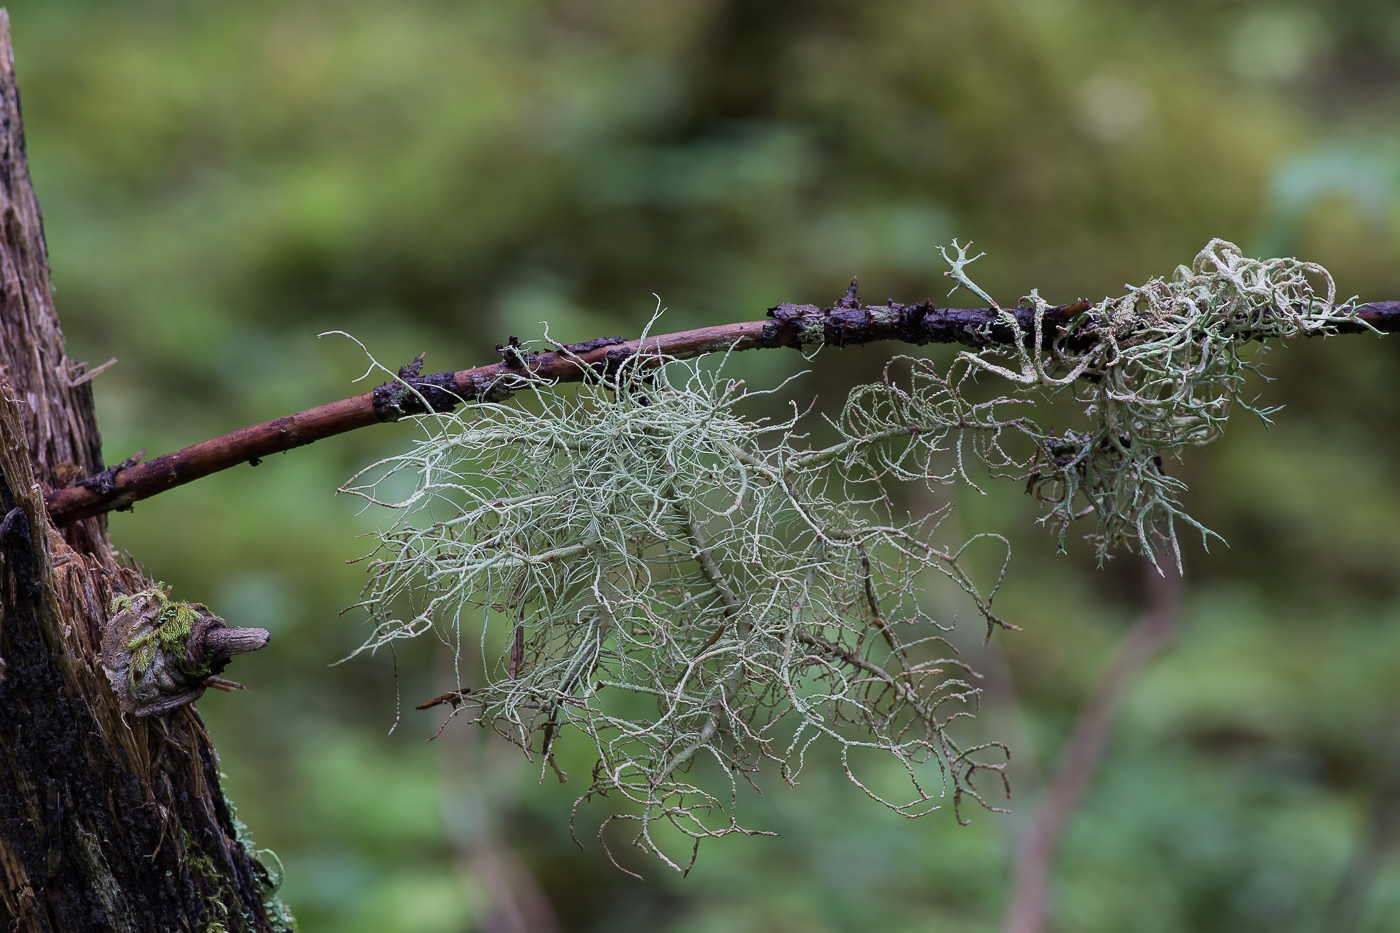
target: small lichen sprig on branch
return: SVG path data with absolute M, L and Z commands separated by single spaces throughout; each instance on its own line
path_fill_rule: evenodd
M 1181 508 L 1184 483 L 1166 473 L 1166 463 L 1188 447 L 1207 444 L 1219 437 L 1231 409 L 1237 405 L 1267 421 L 1273 410 L 1260 408 L 1244 396 L 1246 375 L 1260 366 L 1242 354 L 1243 344 L 1304 335 L 1325 335 L 1372 325 L 1358 315 L 1355 300 L 1339 305 L 1332 276 L 1320 265 L 1292 259 L 1255 260 L 1245 257 L 1236 245 L 1216 238 L 1169 279 L 1156 278 L 1116 298 L 1105 299 L 1067 321 L 1046 321 L 1047 304 L 1034 293 L 1021 303 L 1033 311 L 1029 329 L 1017 314 L 1001 310 L 1000 323 L 1014 331 L 1015 340 L 958 355 L 970 374 L 989 373 L 1010 381 L 1020 397 L 1033 398 L 1071 389 L 1084 408 L 1086 426 L 1058 434 L 1036 430 L 1038 456 L 1025 476 L 1028 489 L 1047 506 L 1043 519 L 1057 531 L 1061 547 L 1068 529 L 1078 519 L 1093 517 L 1096 526 L 1090 536 L 1101 558 L 1124 546 L 1150 557 L 1169 550 L 1180 564 L 1179 523 L 1194 528 L 1206 539 L 1214 535 Z M 954 243 L 956 256 L 946 256 L 959 283 L 986 298 L 963 271 L 972 260 Z
M 839 440 L 819 450 L 804 446 L 794 418 L 775 424 L 751 421 L 741 414 L 754 392 L 710 366 L 636 356 L 574 390 L 539 384 L 537 410 L 514 402 L 488 403 L 421 419 L 429 434 L 408 453 L 383 461 L 351 480 L 346 490 L 397 511 L 397 520 L 380 534 L 362 604 L 375 626 L 366 649 L 435 628 L 459 646 L 480 612 L 487 624 L 480 643 L 488 682 L 454 703 L 454 712 L 482 722 L 553 766 L 554 744 L 564 730 L 579 730 L 591 740 L 598 760 L 580 800 L 606 798 L 613 810 L 603 823 L 634 823 L 637 844 L 680 870 L 683 864 L 663 852 L 662 824 L 691 839 L 749 832 L 732 813 L 739 786 L 766 766 L 795 783 L 813 742 L 834 742 L 852 782 L 895 811 L 914 817 L 936 807 L 943 797 L 982 799 L 975 780 L 981 770 L 1000 771 L 1000 746 L 963 747 L 948 727 L 976 707 L 977 687 L 918 597 L 927 570 L 937 571 L 963 590 L 992 625 L 992 593 L 976 587 L 956 552 L 937 547 L 930 537 L 942 516 L 897 515 L 883 488 L 892 465 L 901 476 L 942 484 L 957 479 L 942 466 L 964 419 L 996 432 L 993 408 L 900 410 L 924 419 L 916 425 L 887 408 L 841 422 Z M 869 750 L 890 755 L 909 782 L 897 800 L 862 777 L 859 762 Z M 385 499 L 404 477 L 414 481 L 410 495 Z

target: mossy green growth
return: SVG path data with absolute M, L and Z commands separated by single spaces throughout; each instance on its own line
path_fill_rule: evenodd
M 273 933 L 297 933 L 296 919 L 276 894 L 282 880 L 282 864 L 271 849 L 255 849 L 247 827 L 237 816 L 231 802 L 228 802 L 237 840 L 253 857 L 261 872 L 256 872 L 260 885 L 265 913 Z M 211 919 L 204 933 L 230 933 L 229 920 L 236 919 L 235 930 L 256 929 L 256 923 L 250 915 L 243 913 L 238 918 L 231 918 L 225 901 L 232 897 L 232 893 L 213 861 L 206 853 L 196 851 L 192 837 L 184 833 L 186 860 L 194 872 L 216 883 L 216 893 L 206 897 L 206 909 Z
M 264 910 L 274 933 L 297 933 L 298 928 L 295 917 L 278 895 L 284 876 L 284 869 L 279 856 L 270 848 L 257 848 L 246 824 L 239 818 L 232 802 L 225 797 L 238 842 L 251 854 L 261 871 L 258 875 L 263 897 Z
M 206 894 L 206 914 L 211 918 L 204 933 L 229 933 L 227 922 L 230 918 L 226 901 L 233 899 L 233 894 L 224 877 L 208 854 L 198 849 L 192 836 L 187 832 L 182 832 L 183 848 L 183 859 L 193 873 L 202 877 L 213 886 L 213 893 Z M 245 916 L 238 929 L 250 928 L 249 918 Z
M 186 643 L 201 613 L 190 603 L 172 600 L 169 594 L 170 586 L 153 586 L 137 593 L 114 597 L 110 606 L 113 614 L 129 611 L 144 602 L 143 614 L 152 620 L 152 624 L 130 639 L 126 646 L 131 656 L 128 678 L 134 686 L 138 674 L 148 671 L 155 660 L 159 649 L 181 657 L 186 656 Z

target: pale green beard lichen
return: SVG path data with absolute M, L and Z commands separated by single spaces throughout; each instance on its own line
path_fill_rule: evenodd
M 1022 302 L 1036 309 L 1034 333 L 1025 335 L 1012 315 L 1001 312 L 1020 338 L 1013 345 L 959 355 L 972 372 L 989 372 L 1010 381 L 1016 397 L 1034 401 L 1070 390 L 1084 407 L 1086 428 L 1059 433 L 1027 425 L 1040 453 L 1025 474 L 1029 490 L 1048 506 L 1043 519 L 1057 530 L 1061 546 L 1073 521 L 1093 515 L 1097 526 L 1090 535 L 1101 560 L 1120 545 L 1155 558 L 1165 549 L 1181 564 L 1176 522 L 1183 521 L 1207 537 L 1212 534 L 1182 510 L 1180 500 L 1186 484 L 1166 473 L 1165 458 L 1178 459 L 1183 448 L 1208 444 L 1217 438 L 1235 404 L 1267 421 L 1270 413 L 1242 397 L 1246 374 L 1259 366 L 1240 355 L 1243 344 L 1304 335 L 1329 335 L 1342 323 L 1356 323 L 1352 304 L 1338 306 L 1334 282 L 1324 267 L 1294 259 L 1249 260 L 1235 245 L 1216 238 L 1198 254 L 1191 267 L 1179 266 L 1171 279 L 1154 279 L 1122 296 L 1104 299 L 1054 333 L 1042 324 L 1047 304 L 1034 293 Z M 959 249 L 950 276 L 981 294 L 962 272 L 970 259 Z
M 997 578 L 983 589 L 960 560 L 969 543 L 941 547 L 932 536 L 947 509 L 926 516 L 900 512 L 893 486 L 972 484 L 975 463 L 1015 478 L 1040 498 L 1062 539 L 1073 519 L 1094 515 L 1099 554 L 1124 543 L 1151 556 L 1176 547 L 1177 520 L 1201 527 L 1180 509 L 1181 482 L 1166 474 L 1163 458 L 1216 438 L 1232 403 L 1266 415 L 1240 397 L 1248 364 L 1237 351 L 1244 341 L 1322 332 L 1351 319 L 1322 268 L 1293 260 L 1248 261 L 1230 244 L 1213 240 L 1192 266 L 1097 305 L 1053 333 L 1043 300 L 1032 294 L 1034 332 L 1026 334 L 1009 311 L 1000 316 L 1017 338 L 1009 345 L 960 354 L 948 372 L 926 359 L 899 358 L 881 382 L 851 391 L 830 444 L 813 449 L 794 418 L 772 425 L 743 417 L 753 393 L 712 365 L 633 357 L 607 377 L 567 391 L 538 382 L 538 412 L 518 403 L 485 403 L 419 419 L 429 433 L 411 452 L 379 463 L 352 479 L 346 490 L 398 511 L 398 520 L 379 537 L 362 603 L 375 627 L 367 649 L 435 629 L 460 648 L 463 630 L 479 625 L 486 682 L 459 709 L 552 764 L 554 742 L 564 728 L 589 736 L 599 759 L 581 799 L 612 798 L 615 819 L 638 823 L 637 844 L 668 861 L 652 831 L 661 820 L 694 838 L 745 831 L 731 813 L 738 786 L 767 762 L 795 782 L 810 744 L 825 738 L 837 745 L 850 780 L 900 814 L 920 815 L 950 793 L 955 808 L 981 770 L 1001 770 L 1000 746 L 962 747 L 947 727 L 975 708 L 978 691 L 919 594 L 935 570 L 966 593 L 991 630 Z M 890 754 L 908 778 L 909 792 L 899 800 L 877 792 L 852 768 L 853 752 L 872 749 Z M 1034 402 L 1071 390 L 1084 405 L 1084 427 L 1052 434 L 1030 418 Z M 963 394 L 972 380 L 1005 379 L 1006 395 L 975 403 Z M 985 298 L 963 271 L 970 260 L 957 244 L 951 276 Z M 401 472 L 414 482 L 410 495 L 391 498 Z
M 593 738 L 599 760 L 584 796 L 606 796 L 636 805 L 609 819 L 639 821 L 638 844 L 660 855 L 652 824 L 664 819 L 691 837 L 748 831 L 724 813 L 737 790 L 766 760 L 795 782 L 810 744 L 827 737 L 843 749 L 883 749 L 905 766 L 910 790 L 903 799 L 876 798 L 907 816 L 928 811 L 944 793 L 977 795 L 971 778 L 982 765 L 947 733 L 948 723 L 975 707 L 976 690 L 917 595 L 926 569 L 945 574 L 991 619 L 991 593 L 980 592 L 951 552 L 928 542 L 941 515 L 900 518 L 881 487 L 888 470 L 927 476 L 948 431 L 919 432 L 908 423 L 867 420 L 833 446 L 814 451 L 799 446 L 793 423 L 757 424 L 738 414 L 749 395 L 742 385 L 693 363 L 648 370 L 636 358 L 607 381 L 542 395 L 538 414 L 519 404 L 483 404 L 432 420 L 433 433 L 410 453 L 379 465 L 353 489 L 369 498 L 398 470 L 417 476 L 416 492 L 389 505 L 426 518 L 424 526 L 404 521 L 382 534 L 364 601 L 378 627 L 367 648 L 440 626 L 454 639 L 483 609 L 487 625 L 504 625 L 504 644 L 483 640 L 491 683 L 472 690 L 465 711 L 549 762 L 559 730 L 575 727 Z M 851 779 L 876 796 L 848 765 Z

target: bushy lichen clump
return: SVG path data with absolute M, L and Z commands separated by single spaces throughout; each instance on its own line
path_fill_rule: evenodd
M 412 451 L 369 468 L 346 487 L 400 516 L 380 537 L 363 602 L 376 628 L 366 649 L 435 629 L 457 645 L 485 619 L 481 642 L 487 679 L 460 709 L 553 765 L 553 744 L 563 729 L 578 729 L 593 739 L 598 759 L 583 797 L 612 797 L 616 819 L 638 823 L 637 844 L 667 859 L 652 831 L 660 820 L 695 838 L 742 831 L 730 807 L 739 782 L 768 762 L 794 782 L 814 741 L 834 741 L 851 780 L 901 814 L 927 813 L 943 795 L 977 797 L 976 775 L 1001 768 L 1000 746 L 962 747 L 949 733 L 950 723 L 974 709 L 978 690 L 919 595 L 932 570 L 963 589 L 991 628 L 995 585 L 978 587 L 960 561 L 966 547 L 939 547 L 932 534 L 945 513 L 901 514 L 891 485 L 972 483 L 974 462 L 1017 478 L 1044 502 L 1061 535 L 1074 519 L 1093 514 L 1100 552 L 1125 543 L 1151 555 L 1174 546 L 1178 520 L 1200 527 L 1180 509 L 1181 484 L 1166 473 L 1163 458 L 1216 437 L 1231 406 L 1242 400 L 1244 340 L 1325 332 L 1348 317 L 1324 269 L 1292 260 L 1247 261 L 1233 245 L 1213 240 L 1190 268 L 1099 303 L 1073 321 L 1051 323 L 1037 294 L 1031 334 L 1004 312 L 1012 343 L 960 354 L 949 371 L 926 359 L 903 359 L 881 382 L 852 391 L 828 446 L 809 447 L 795 417 L 780 423 L 753 422 L 742 413 L 752 392 L 714 366 L 636 356 L 575 392 L 540 384 L 538 411 L 518 403 L 487 403 L 421 419 L 429 434 Z M 899 800 L 875 792 L 853 766 L 853 751 L 882 750 L 903 766 L 911 791 Z M 1031 403 L 1069 390 L 1085 404 L 1084 426 L 1060 434 L 1038 427 Z M 1006 394 L 975 403 L 964 392 L 972 379 L 1005 379 Z M 950 261 L 959 283 L 985 296 L 964 274 L 969 258 L 960 247 Z M 388 497 L 400 473 L 414 480 L 408 496 Z
M 1057 434 L 1030 423 L 1024 428 L 1036 442 L 1039 454 L 1026 473 L 1029 489 L 1047 505 L 1045 520 L 1058 530 L 1060 543 L 1075 520 L 1093 516 L 1096 526 L 1090 536 L 1102 557 L 1124 546 L 1152 557 L 1169 549 L 1179 561 L 1177 522 L 1184 522 L 1204 535 L 1212 534 L 1182 510 L 1180 499 L 1186 485 L 1167 473 L 1166 460 L 1178 458 L 1183 448 L 1208 444 L 1218 437 L 1232 408 L 1237 405 L 1268 421 L 1269 413 L 1242 396 L 1247 373 L 1259 367 L 1241 354 L 1245 343 L 1335 332 L 1337 324 L 1356 322 L 1352 303 L 1337 305 L 1335 284 L 1325 267 L 1291 258 L 1260 260 L 1246 258 L 1236 245 L 1216 238 L 1169 279 L 1156 278 L 1116 298 L 1106 298 L 1062 326 L 1044 324 L 1046 303 L 1035 293 L 1022 301 L 1036 310 L 1034 333 L 1025 334 L 1013 314 L 1001 313 L 1018 338 L 1013 344 L 959 356 L 975 372 L 988 372 L 1009 381 L 1017 397 L 1032 401 L 1070 390 L 1084 407 L 1085 427 Z M 950 274 L 975 291 L 962 270 L 970 260 L 959 249 Z

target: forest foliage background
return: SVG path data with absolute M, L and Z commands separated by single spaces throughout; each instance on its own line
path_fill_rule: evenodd
M 395 366 L 428 349 L 429 370 L 478 364 L 509 334 L 576 340 L 638 331 L 662 299 L 666 330 L 756 318 L 778 301 L 829 303 L 857 273 L 867 299 L 943 297 L 937 246 L 956 236 L 986 250 L 977 281 L 1005 302 L 1036 288 L 1053 302 L 1100 298 L 1188 261 L 1211 236 L 1234 240 L 1253 255 L 1296 255 L 1328 265 L 1345 294 L 1400 299 L 1400 12 L 1382 0 L 1299 3 L 1069 0 L 730 0 L 471 3 L 297 0 L 216 5 L 166 0 L 10 0 L 28 144 L 71 356 L 119 362 L 95 382 L 109 463 L 144 447 L 153 454 L 359 391 L 360 351 L 319 331 L 346 329 Z M 153 575 L 238 624 L 271 629 L 273 646 L 230 670 L 251 692 L 200 700 L 240 815 L 285 864 L 284 896 L 308 930 L 439 932 L 491 927 L 507 893 L 547 900 L 567 930 L 993 930 L 999 925 L 1014 847 L 1077 712 L 1143 601 L 1140 566 L 1126 557 L 1098 571 L 1086 547 L 1060 557 L 1015 483 L 962 502 L 959 521 L 1014 537 L 1013 575 L 997 605 L 1022 628 L 983 648 L 975 625 L 958 637 L 971 662 L 989 674 L 980 731 L 1012 743 L 1013 814 L 900 821 L 815 766 L 792 791 L 770 776 L 749 815 L 780 838 L 711 842 L 687 880 L 639 860 L 645 883 L 613 870 L 594 841 L 576 851 L 565 826 L 575 787 L 544 780 L 505 743 L 459 728 L 428 744 L 440 718 L 411 706 L 451 687 L 449 659 L 426 640 L 398 654 L 404 714 L 397 731 L 394 665 L 385 654 L 331 667 L 366 635 L 352 614 L 373 516 L 334 489 L 361 466 L 408 443 L 416 428 L 397 424 L 329 441 L 172 492 L 112 518 L 113 537 Z M 1258 387 L 1265 403 L 1287 405 L 1271 431 L 1240 415 L 1223 441 L 1176 467 L 1191 485 L 1187 507 L 1230 545 L 1187 552 L 1186 612 L 1175 641 L 1138 684 L 1055 866 L 1052 912 L 1058 930 L 1267 931 L 1316 929 L 1342 876 L 1373 828 L 1375 802 L 1400 745 L 1400 353 L 1393 339 L 1347 337 L 1278 349 Z M 889 347 L 823 354 L 791 395 L 837 403 L 840 383 L 876 376 Z M 1400 914 L 1400 869 L 1392 856 L 1369 892 L 1364 929 L 1387 930 Z M 733 363 L 737 372 L 767 383 L 811 367 L 787 350 Z

